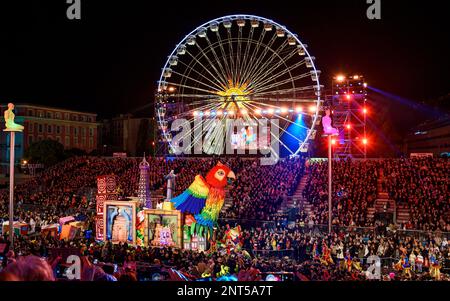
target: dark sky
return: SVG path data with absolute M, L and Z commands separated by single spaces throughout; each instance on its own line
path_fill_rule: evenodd
M 132 1 L 82 0 L 82 19 L 73 21 L 66 19 L 66 0 L 6 1 L 2 0 L 0 6 L 0 102 L 12 101 L 51 105 L 97 112 L 101 116 L 108 116 L 133 110 L 152 102 L 155 84 L 165 60 L 177 42 L 197 26 L 213 18 L 228 14 L 241 13 L 256 14 L 277 21 L 296 33 L 303 42 L 308 44 L 311 54 L 315 56 L 318 68 L 322 70 L 322 83 L 328 86 L 330 77 L 341 71 L 364 74 L 370 85 L 382 90 L 416 101 L 435 98 L 450 93 L 448 11 L 443 5 L 445 1 L 420 1 L 382 0 L 382 20 L 367 20 L 366 15 L 366 0 L 342 0 L 338 1 L 312 0 L 284 1 L 280 0 L 176 1 Z

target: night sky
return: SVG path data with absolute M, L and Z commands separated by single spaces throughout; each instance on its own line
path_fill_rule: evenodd
M 329 1 L 322 0 L 272 1 L 253 0 L 205 1 L 159 1 L 159 5 L 151 1 L 128 1 L 82 0 L 82 20 L 67 20 L 66 15 L 66 0 L 2 1 L 0 7 L 0 104 L 8 101 L 49 105 L 96 112 L 103 118 L 121 113 L 134 112 L 145 105 L 151 115 L 154 89 L 161 69 L 168 55 L 176 44 L 189 32 L 199 25 L 213 18 L 228 14 L 240 13 L 255 14 L 277 21 L 299 35 L 300 39 L 309 46 L 309 50 L 316 58 L 317 66 L 322 72 L 321 83 L 328 87 L 332 76 L 342 71 L 364 74 L 371 86 L 415 102 L 427 101 L 450 93 L 448 10 L 443 6 L 445 1 L 392 1 L 382 0 L 382 20 L 368 20 L 366 16 L 367 0 Z M 416 111 L 407 104 L 399 105 L 396 101 L 374 96 L 379 105 L 389 105 L 390 110 L 403 112 L 399 122 L 405 128 L 414 125 Z

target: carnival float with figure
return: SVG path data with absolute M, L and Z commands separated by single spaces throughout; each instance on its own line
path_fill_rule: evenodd
M 120 197 L 114 175 L 106 175 L 98 177 L 97 182 L 98 189 L 97 198 L 97 216 L 96 239 L 102 241 L 109 241 L 113 243 L 124 243 L 141 246 L 160 247 L 172 247 L 205 251 L 209 250 L 214 251 L 221 249 L 228 252 L 241 250 L 241 235 L 240 227 L 227 227 L 224 237 L 217 240 L 214 230 L 217 226 L 219 215 L 225 200 L 225 189 L 228 183 L 235 178 L 234 172 L 227 166 L 219 162 L 204 176 L 196 175 L 193 182 L 186 190 L 172 199 L 176 175 L 173 170 L 163 179 L 167 181 L 167 196 L 161 208 L 151 202 L 148 180 L 149 165 L 144 156 L 140 165 L 139 188 L 138 197 Z

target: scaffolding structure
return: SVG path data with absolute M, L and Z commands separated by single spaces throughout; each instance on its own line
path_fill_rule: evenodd
M 367 152 L 366 119 L 367 107 L 366 109 L 367 94 L 367 86 L 362 75 L 358 75 L 348 76 L 340 75 L 333 78 L 332 87 L 332 102 L 333 126 L 339 129 L 339 135 L 336 139 L 334 146 L 334 158 L 367 158 Z

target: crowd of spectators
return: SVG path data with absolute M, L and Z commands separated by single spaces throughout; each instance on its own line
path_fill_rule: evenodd
M 270 221 L 271 228 L 244 227 L 242 243 L 246 254 L 225 254 L 218 252 L 206 253 L 172 249 L 146 248 L 98 243 L 90 239 L 80 237 L 68 242 L 40 235 L 18 236 L 16 254 L 10 252 L 4 259 L 4 265 L 17 261 L 15 269 L 20 270 L 31 262 L 37 262 L 31 256 L 52 257 L 51 250 L 57 248 L 77 248 L 84 256 L 85 265 L 89 266 L 98 279 L 121 278 L 110 271 L 110 263 L 126 267 L 128 262 L 141 262 L 162 267 L 174 267 L 192 278 L 223 273 L 223 265 L 239 278 L 260 277 L 265 273 L 290 272 L 295 279 L 322 280 L 350 280 L 365 279 L 365 274 L 357 269 L 350 272 L 342 269 L 340 264 L 347 254 L 364 265 L 368 256 L 375 255 L 396 261 L 406 254 L 412 263 L 416 258 L 423 257 L 423 270 L 413 274 L 414 279 L 426 279 L 430 266 L 430 257 L 442 263 L 449 260 L 449 248 L 446 240 L 438 231 L 450 231 L 448 178 L 450 165 L 447 159 L 397 159 L 358 161 L 338 161 L 333 163 L 333 225 L 350 227 L 343 231 L 335 230 L 331 236 L 326 235 L 324 229 L 318 230 L 317 225 L 327 224 L 328 210 L 327 162 L 306 163 L 304 158 L 286 159 L 272 166 L 261 166 L 256 159 L 226 158 L 222 162 L 230 167 L 237 175 L 237 179 L 228 190 L 225 210 L 221 213 L 221 217 L 243 225 L 243 220 Z M 31 233 L 38 233 L 43 226 L 54 223 L 69 212 L 83 212 L 87 217 L 87 228 L 94 230 L 96 176 L 110 174 L 116 175 L 120 196 L 137 195 L 140 158 L 118 158 L 74 157 L 49 168 L 26 182 L 15 186 L 15 219 L 28 223 L 31 227 Z M 217 163 L 218 158 L 192 158 L 180 159 L 146 158 L 150 166 L 149 182 L 152 191 L 165 192 L 166 184 L 164 177 L 173 169 L 176 176 L 175 196 L 185 190 L 192 182 L 196 174 L 204 174 Z M 410 209 L 410 221 L 403 228 L 437 232 L 418 238 L 405 231 L 386 230 L 386 225 L 380 227 L 374 218 L 368 218 L 368 208 L 372 208 L 379 192 L 378 182 L 381 178 L 381 188 L 398 204 L 407 205 Z M 310 214 L 300 210 L 293 224 L 287 217 L 275 214 L 294 193 L 305 173 L 307 180 L 302 193 L 305 200 L 312 205 Z M 8 220 L 8 190 L 0 190 L 0 220 Z M 316 259 L 315 252 L 322 255 L 324 246 L 329 249 L 334 264 L 325 265 Z M 394 273 L 393 262 L 383 265 L 386 270 L 384 276 Z M 4 273 L 2 277 L 22 277 L 11 268 Z M 137 274 L 122 270 L 125 279 L 138 279 Z M 104 269 L 95 268 L 94 261 L 107 263 Z M 352 231 L 359 227 L 366 227 L 368 232 L 360 233 Z M 55 261 L 47 263 L 52 269 L 55 276 Z M 394 279 L 404 279 L 397 272 Z
M 373 205 L 377 195 L 378 163 L 374 161 L 360 161 L 354 162 L 347 160 L 333 162 L 332 168 L 333 172 L 332 201 L 333 209 L 333 224 L 338 225 L 367 227 L 373 225 L 373 220 L 367 217 L 367 209 Z M 310 216 L 306 216 L 308 221 L 312 220 L 314 224 L 328 224 L 328 165 L 326 161 L 311 163 L 308 167 L 308 179 L 307 184 L 302 193 L 305 200 L 312 205 L 313 212 Z
M 419 158 L 410 159 L 384 160 L 380 167 L 383 173 L 383 185 L 390 197 L 400 205 L 405 204 L 410 210 L 410 220 L 405 227 L 411 229 L 418 229 L 428 231 L 435 231 L 437 230 L 450 232 L 450 192 L 449 188 L 450 162 L 448 159 Z

